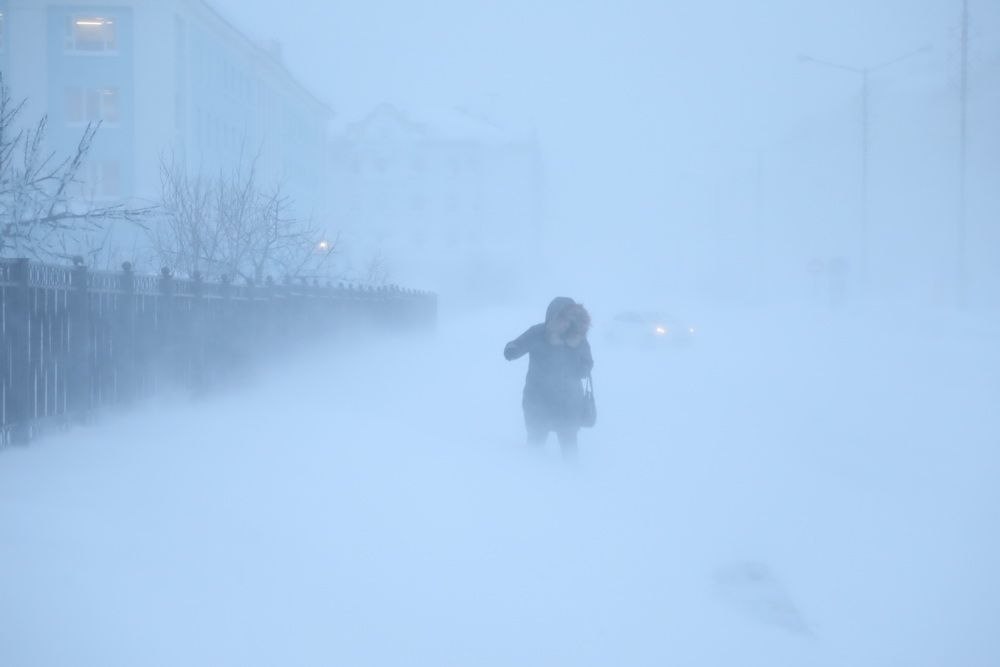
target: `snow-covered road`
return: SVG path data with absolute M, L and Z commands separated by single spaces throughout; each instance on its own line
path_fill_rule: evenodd
M 525 366 L 502 361 L 501 346 L 531 322 L 524 314 L 497 311 L 444 319 L 436 336 L 374 342 L 359 350 L 313 349 L 283 367 L 261 372 L 243 389 L 201 401 L 148 407 L 0 454 L 0 663 L 3 667 L 182 665 L 696 665 L 991 666 L 1000 663 L 1000 486 L 1000 349 L 996 335 L 974 323 L 820 313 L 744 312 L 705 317 L 703 338 L 691 349 L 650 350 L 613 347 L 594 332 L 599 427 L 582 435 L 580 461 L 567 466 L 554 450 L 528 451 L 522 445 L 518 396 Z

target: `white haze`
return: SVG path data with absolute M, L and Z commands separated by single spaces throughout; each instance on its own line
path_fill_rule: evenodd
M 1000 188 L 1000 8 L 974 0 L 969 173 L 969 289 L 966 307 L 955 306 L 954 228 L 957 205 L 957 2 L 722 3 L 610 2 L 265 3 L 218 0 L 215 4 L 249 33 L 282 40 L 288 65 L 342 114 L 356 117 L 384 99 L 415 105 L 475 104 L 537 128 L 545 152 L 547 196 L 544 260 L 533 272 L 509 276 L 521 288 L 504 302 L 469 308 L 464 284 L 434 284 L 443 305 L 435 333 L 315 346 L 255 370 L 241 388 L 198 399 L 166 398 L 0 455 L 0 666 L 213 665 L 418 665 L 991 666 L 999 663 L 1000 379 Z M 530 452 L 524 445 L 519 401 L 525 366 L 502 360 L 503 344 L 542 318 L 548 299 L 565 293 L 591 307 L 599 420 L 582 435 L 579 461 L 567 465 L 554 448 Z M 881 61 L 928 43 L 934 50 L 872 76 L 871 285 L 864 291 L 857 274 L 859 80 L 853 75 L 796 62 L 797 53 L 860 65 Z M 667 309 L 698 326 L 692 347 L 656 350 L 614 344 L 605 336 L 616 314 L 628 308 Z M 846 301 L 833 309 L 827 284 L 814 285 L 806 263 L 841 256 L 852 262 Z
M 960 3 L 949 0 L 743 3 L 682 3 L 653 0 L 512 2 L 442 0 L 431 4 L 378 0 L 362 3 L 302 3 L 309 11 L 276 12 L 272 4 L 224 1 L 216 3 L 251 33 L 280 39 L 288 65 L 330 101 L 342 119 L 356 119 L 384 100 L 412 107 L 453 105 L 474 109 L 515 127 L 537 128 L 546 164 L 546 251 L 564 276 L 591 275 L 624 291 L 643 284 L 670 291 L 743 299 L 770 300 L 800 297 L 807 260 L 843 256 L 852 264 L 852 281 L 859 281 L 861 76 L 798 61 L 800 54 L 857 67 L 879 64 L 929 44 L 931 50 L 871 75 L 871 289 L 897 299 L 949 303 L 954 293 L 958 175 Z M 995 225 L 1000 146 L 1000 4 L 972 1 L 970 32 L 969 184 L 970 272 L 978 300 L 997 302 L 1000 236 Z
M 580 462 L 567 467 L 554 450 L 525 450 L 517 399 L 524 368 L 505 364 L 499 352 L 508 335 L 536 312 L 495 310 L 474 318 L 446 319 L 436 336 L 373 342 L 361 349 L 314 348 L 280 370 L 258 374 L 252 388 L 194 405 L 184 402 L 116 417 L 4 455 L 0 476 L 0 655 L 5 665 L 609 665 L 993 665 L 1000 654 L 995 631 L 1000 605 L 996 430 L 998 330 L 964 318 L 942 332 L 927 318 L 869 313 L 862 319 L 812 311 L 790 324 L 759 313 L 705 317 L 706 339 L 696 348 L 655 356 L 594 341 L 601 412 L 599 427 L 583 436 Z

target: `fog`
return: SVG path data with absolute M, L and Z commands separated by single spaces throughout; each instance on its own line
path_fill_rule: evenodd
M 337 133 L 385 102 L 416 118 L 429 109 L 465 109 L 514 134 L 536 137 L 541 156 L 539 227 L 526 234 L 523 220 L 488 230 L 496 240 L 457 248 L 453 265 L 404 241 L 384 248 L 390 282 L 437 292 L 439 320 L 430 332 L 358 331 L 256 359 L 238 379 L 196 396 L 179 388 L 0 453 L 0 665 L 659 665 L 988 666 L 1000 663 L 1000 490 L 1000 311 L 1000 4 L 970 1 L 964 247 L 959 239 L 961 3 L 942 0 L 738 3 L 457 1 L 336 3 L 212 0 L 219 13 L 255 39 L 280 41 L 284 65 L 333 108 Z M 562 456 L 554 434 L 542 448 L 526 446 L 521 401 L 528 360 L 505 361 L 503 346 L 543 319 L 551 298 L 574 298 L 589 309 L 598 423 L 581 431 L 576 457 Z M 864 68 L 904 58 L 870 74 L 867 227 L 862 190 L 862 75 L 799 57 Z M 355 223 L 336 262 L 358 247 L 379 248 Z M 322 221 L 331 235 L 352 221 L 332 215 Z
M 218 3 L 252 33 L 279 38 L 288 64 L 327 98 L 341 117 L 354 118 L 385 99 L 409 107 L 454 105 L 477 109 L 501 123 L 535 128 L 540 136 L 545 165 L 545 260 L 570 276 L 598 276 L 623 291 L 637 286 L 765 300 L 800 296 L 805 264 L 812 258 L 844 257 L 851 265 L 852 281 L 860 281 L 861 75 L 800 61 L 801 54 L 857 68 L 876 66 L 927 45 L 930 50 L 871 74 L 869 221 L 870 288 L 896 298 L 947 303 L 954 297 L 959 150 L 960 2 L 728 3 L 706 6 L 660 2 L 480 2 L 406 6 L 389 0 L 362 4 L 319 4 L 307 12 L 275 12 L 269 5 Z M 997 245 L 995 225 L 998 132 L 997 41 L 1000 11 L 992 2 L 971 7 L 968 195 L 970 264 L 979 299 L 995 301 L 997 257 L 983 247 Z

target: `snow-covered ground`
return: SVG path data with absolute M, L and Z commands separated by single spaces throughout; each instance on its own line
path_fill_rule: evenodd
M 501 346 L 541 314 L 498 311 L 443 319 L 436 336 L 372 342 L 362 349 L 314 349 L 236 391 L 201 401 L 148 407 L 0 454 L 0 666 L 273 665 L 419 665 L 992 666 L 1000 663 L 1000 328 L 977 317 L 944 312 L 892 313 L 874 310 L 843 313 L 769 310 L 702 314 L 698 344 L 686 350 L 613 347 L 594 332 L 599 427 L 583 433 L 579 461 L 566 465 L 552 442 L 543 453 L 523 448 L 518 403 L 525 362 L 506 363 Z

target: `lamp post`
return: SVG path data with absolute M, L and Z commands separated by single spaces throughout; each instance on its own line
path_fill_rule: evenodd
M 869 204 L 869 163 L 870 141 L 870 75 L 873 73 L 930 50 L 930 45 L 926 45 L 875 65 L 858 67 L 832 62 L 801 54 L 797 57 L 801 63 L 810 63 L 846 71 L 861 75 L 862 79 L 862 103 L 861 170 L 861 208 L 859 261 L 862 285 L 868 287 L 868 262 Z
M 966 244 L 967 192 L 967 133 L 968 79 L 969 8 L 967 0 L 963 0 L 962 9 L 961 40 L 960 91 L 960 151 L 959 182 L 959 207 L 956 234 L 956 298 L 958 307 L 965 308 L 967 298 L 967 253 Z

